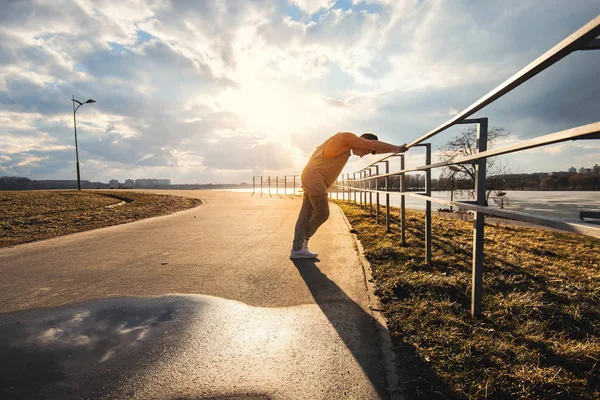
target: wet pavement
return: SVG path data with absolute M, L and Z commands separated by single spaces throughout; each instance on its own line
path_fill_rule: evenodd
M 186 399 L 245 396 L 239 398 L 377 398 L 376 388 L 369 388 L 364 370 L 377 369 L 376 356 L 361 348 L 361 335 L 369 332 L 370 317 L 344 301 L 324 306 L 326 311 L 316 306 L 297 306 L 283 309 L 253 307 L 234 301 L 199 295 L 128 298 L 111 299 L 58 308 L 12 313 L 0 317 L 0 351 L 3 356 L 0 366 L 0 398 L 15 399 L 74 399 L 83 398 Z
M 363 274 L 351 236 L 338 209 L 332 208 L 331 218 L 311 242 L 311 248 L 321 253 L 319 259 L 293 262 L 288 258 L 293 226 L 301 201 L 290 198 L 249 198 L 247 194 L 195 192 L 207 200 L 206 206 L 168 216 L 0 250 L 0 275 L 21 281 L 4 280 L 0 306 L 0 398 L 31 399 L 201 399 L 387 399 L 377 332 L 378 323 L 369 312 Z

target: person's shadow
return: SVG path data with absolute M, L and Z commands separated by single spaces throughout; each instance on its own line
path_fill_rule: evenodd
M 380 398 L 389 400 L 388 384 L 384 365 L 383 356 L 380 352 L 380 340 L 379 333 L 384 327 L 368 312 L 355 302 L 333 281 L 323 274 L 316 264 L 321 260 L 317 259 L 291 259 L 302 277 L 316 302 L 337 332 L 358 363 L 376 390 Z M 421 359 L 413 347 L 406 343 L 402 343 L 402 354 L 396 354 L 403 359 L 401 363 L 428 369 L 427 375 L 436 382 L 431 382 L 432 386 L 431 397 L 425 397 L 438 399 L 449 398 L 443 395 L 438 396 L 433 389 L 444 392 L 452 398 L 452 393 L 438 375 L 430 370 L 425 361 Z M 390 391 L 399 391 L 404 392 L 405 388 L 390 387 Z M 398 370 L 398 374 L 404 374 L 408 371 Z
M 378 346 L 374 345 L 367 346 L 366 343 L 378 343 L 380 338 L 372 336 L 378 334 L 378 323 L 369 313 L 365 311 L 355 302 L 334 282 L 327 277 L 317 266 L 318 259 L 292 259 L 294 264 L 307 285 L 314 299 L 361 367 L 378 393 L 381 398 L 385 399 L 389 398 L 386 387 L 385 375 Z

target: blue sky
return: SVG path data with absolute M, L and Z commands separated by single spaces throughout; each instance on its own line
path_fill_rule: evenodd
M 360 0 L 102 1 L 79 0 L 75 1 L 14 1 L 3 3 L 0 29 L 0 175 L 25 176 L 35 179 L 76 179 L 71 96 L 81 100 L 96 99 L 77 111 L 79 151 L 82 179 L 105 181 L 110 179 L 169 178 L 175 183 L 248 182 L 253 174 L 298 174 L 315 147 L 337 131 L 376 132 L 382 140 L 397 144 L 409 142 L 440 125 L 599 14 L 598 0 L 496 1 Z M 478 114 L 511 133 L 504 144 L 598 121 L 600 105 L 600 50 L 575 53 Z M 597 140 L 561 144 L 501 159 L 515 172 L 557 171 L 600 163 L 600 145 Z M 451 139 L 457 130 L 449 130 L 432 140 L 435 149 Z M 374 159 L 353 157 L 345 170 L 350 172 Z M 417 150 L 409 154 L 409 165 L 421 164 L 422 156 Z

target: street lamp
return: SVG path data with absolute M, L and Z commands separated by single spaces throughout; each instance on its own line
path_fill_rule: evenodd
M 460 172 L 460 170 L 458 167 L 454 166 L 450 165 L 452 166 L 448 166 L 449 169 L 454 172 L 451 175 L 451 203 L 453 200 L 453 194 L 455 186 L 455 174 L 456 172 Z M 454 206 L 450 205 L 450 210 L 452 213 L 453 209 L 453 207 Z
M 78 156 L 77 136 L 76 129 L 76 110 L 84 104 L 93 103 L 97 102 L 96 101 L 92 99 L 88 99 L 87 101 L 83 103 L 75 99 L 74 98 L 74 94 L 72 98 L 74 121 L 75 144 L 76 150 L 76 162 L 77 176 L 77 180 L 78 190 L 81 190 L 80 183 L 80 172 Z M 75 103 L 79 104 L 76 109 L 75 107 Z

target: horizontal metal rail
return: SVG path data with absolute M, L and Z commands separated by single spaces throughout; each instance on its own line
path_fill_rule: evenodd
M 531 214 L 512 210 L 493 208 L 486 206 L 479 206 L 470 202 L 446 200 L 426 195 L 420 192 L 406 192 L 379 190 L 362 189 L 350 186 L 339 186 L 339 189 L 349 190 L 348 189 L 371 193 L 390 194 L 401 195 L 450 206 L 455 206 L 461 209 L 485 213 L 485 214 L 513 220 L 532 223 L 538 225 L 550 227 L 566 231 L 585 235 L 600 238 L 600 226 L 593 224 L 566 222 L 557 218 L 536 216 Z
M 460 113 L 450 120 L 410 143 L 408 148 L 418 144 L 443 131 L 478 111 L 522 84 L 559 61 L 574 51 L 580 50 L 600 35 L 600 14 L 585 25 L 525 67 Z
M 572 140 L 585 139 L 588 137 L 591 139 L 598 139 L 598 134 L 600 134 L 600 121 L 594 123 L 546 135 L 499 148 L 478 153 L 470 156 L 458 158 L 448 162 L 443 162 L 405 169 L 385 174 L 381 174 L 376 176 L 371 176 L 359 179 L 352 179 L 349 181 L 365 181 L 412 172 L 418 172 L 436 168 L 459 164 L 470 163 L 474 161 L 487 158 L 516 152 Z M 367 166 L 361 170 L 368 170 L 372 166 Z
M 425 147 L 425 165 L 409 168 L 405 168 L 405 153 L 395 153 L 383 157 L 352 174 L 342 174 L 335 187 L 335 193 L 342 193 L 342 200 L 353 201 L 372 213 L 372 193 L 376 194 L 377 220 L 379 224 L 379 194 L 386 194 L 386 230 L 389 230 L 389 193 L 397 193 L 401 195 L 401 242 L 405 245 L 405 195 L 425 200 L 425 262 L 431 263 L 431 202 L 445 204 L 474 212 L 474 226 L 472 276 L 472 292 L 471 313 L 474 317 L 481 315 L 482 301 L 482 292 L 484 220 L 486 214 L 561 229 L 567 231 L 600 238 L 600 226 L 581 222 L 575 223 L 563 221 L 556 218 L 536 216 L 521 212 L 488 207 L 486 201 L 486 167 L 488 158 L 527 150 L 571 140 L 600 139 L 600 121 L 527 140 L 495 149 L 487 150 L 488 128 L 488 118 L 467 119 L 472 115 L 548 68 L 575 51 L 600 49 L 600 14 L 592 20 L 482 97 L 451 119 L 408 144 L 407 149 L 419 146 Z M 474 202 L 469 202 L 438 199 L 431 196 L 431 171 L 435 168 L 450 167 L 462 164 L 474 164 Z M 431 162 L 431 144 L 423 142 L 457 124 L 476 124 L 476 154 L 436 163 Z M 425 171 L 424 192 L 407 192 L 405 178 L 407 173 Z M 400 176 L 398 192 L 390 190 L 389 177 Z M 400 157 L 400 171 L 390 171 L 390 163 L 394 157 Z M 385 190 L 379 189 L 380 179 L 385 179 Z M 380 164 L 385 165 L 385 173 L 380 173 Z M 374 190 L 371 183 L 374 179 L 376 183 Z

